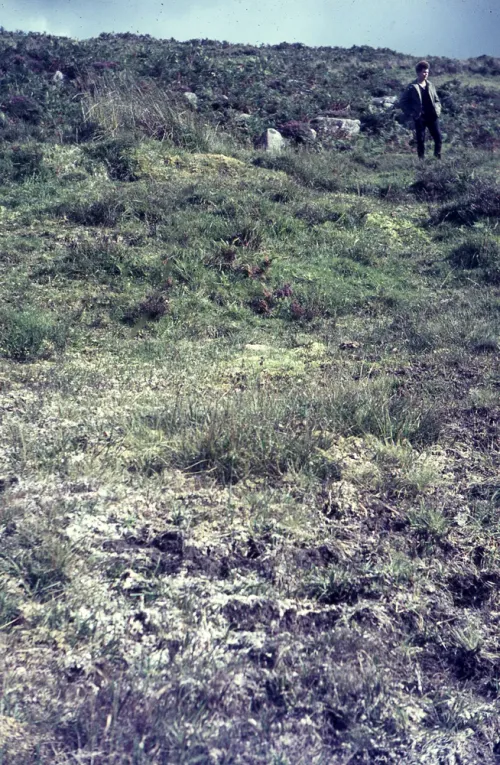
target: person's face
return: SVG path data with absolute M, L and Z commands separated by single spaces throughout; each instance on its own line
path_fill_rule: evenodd
M 429 75 L 429 70 L 428 68 L 422 70 L 418 72 L 418 78 L 419 82 L 423 82 L 427 80 Z

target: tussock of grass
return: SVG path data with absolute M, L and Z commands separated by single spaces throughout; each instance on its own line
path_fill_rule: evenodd
M 233 483 L 252 477 L 274 480 L 303 471 L 324 478 L 341 474 L 334 460 L 328 457 L 328 451 L 338 436 L 368 434 L 394 442 L 405 441 L 419 445 L 433 443 L 439 435 L 440 417 L 431 407 L 416 407 L 412 401 L 405 401 L 393 393 L 389 380 L 362 380 L 356 383 L 346 380 L 334 380 L 326 378 L 311 384 L 304 381 L 289 384 L 286 393 L 281 393 L 272 386 L 252 386 L 237 394 L 226 394 L 222 399 L 211 402 L 204 397 L 179 397 L 165 410 L 145 417 L 154 437 L 152 443 L 147 432 L 139 431 L 147 444 L 157 443 L 153 456 L 146 456 L 135 466 L 147 472 L 160 471 L 170 465 L 212 475 L 223 483 Z
M 153 80 L 145 80 L 140 84 L 124 76 L 106 81 L 85 94 L 84 108 L 84 120 L 96 126 L 95 130 L 105 136 L 112 136 L 108 141 L 108 157 L 112 171 L 122 180 L 134 180 L 134 174 L 130 170 L 124 154 L 119 148 L 120 134 L 127 133 L 155 139 L 190 150 L 209 151 L 213 145 L 218 143 L 215 131 L 207 127 L 188 109 L 182 109 L 178 98 L 175 103 L 172 92 L 167 92 Z

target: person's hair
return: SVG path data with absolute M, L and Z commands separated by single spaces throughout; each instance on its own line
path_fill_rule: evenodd
M 417 73 L 418 73 L 426 69 L 429 69 L 429 62 L 423 60 L 418 63 L 417 64 L 415 68 Z

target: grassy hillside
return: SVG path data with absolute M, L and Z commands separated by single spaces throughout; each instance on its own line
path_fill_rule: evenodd
M 364 131 L 381 135 L 394 142 L 402 137 L 395 113 L 373 114 L 370 105 L 371 97 L 398 95 L 405 84 L 413 78 L 417 58 L 389 50 L 358 46 L 348 50 L 328 47 L 310 48 L 297 43 L 255 47 L 208 40 L 193 40 L 184 43 L 129 34 L 105 35 L 82 42 L 39 34 L 10 33 L 0 28 L 0 138 L 11 141 L 30 136 L 38 140 L 83 141 L 100 132 L 99 102 L 124 101 L 135 127 L 151 137 L 163 138 L 161 119 L 170 106 L 176 111 L 190 109 L 183 95 L 187 91 L 197 94 L 197 110 L 203 122 L 231 132 L 250 143 L 265 127 L 281 127 L 292 121 L 306 123 L 318 115 L 347 108 L 352 117 L 361 119 Z M 448 141 L 480 148 L 498 148 L 500 59 L 486 56 L 462 61 L 432 56 L 431 76 L 435 80 L 448 115 L 446 129 Z M 116 127 L 116 112 L 109 110 L 107 128 Z M 56 71 L 65 76 L 62 82 L 54 81 Z
M 500 213 L 497 60 L 439 61 L 433 63 L 444 104 L 444 161 L 416 161 L 409 133 L 393 113 L 370 112 L 370 97 L 396 91 L 411 76 L 412 59 L 390 51 L 317 49 L 286 45 L 256 48 L 204 41 L 185 43 L 109 35 L 87 42 L 0 33 L 2 122 L 0 150 L 0 761 L 3 765 L 50 764 L 356 765 L 378 763 L 497 765 L 500 755 L 499 547 Z M 363 120 L 360 138 L 292 148 L 274 157 L 251 147 L 261 127 L 310 118 L 336 101 Z M 182 89 L 198 93 L 198 110 L 186 107 Z M 50 78 L 56 69 L 68 77 L 60 86 Z M 251 114 L 242 129 L 236 114 Z

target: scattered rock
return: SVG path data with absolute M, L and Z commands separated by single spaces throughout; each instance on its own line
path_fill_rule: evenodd
M 361 123 L 360 120 L 354 119 L 345 119 L 333 117 L 326 117 L 322 116 L 317 118 L 312 122 L 319 134 L 328 135 L 345 134 L 350 137 L 360 134 Z
M 64 81 L 65 77 L 65 75 L 59 70 L 57 70 L 54 74 L 51 80 L 55 83 L 60 83 Z
M 396 106 L 398 99 L 396 96 L 384 96 L 380 97 L 373 97 L 371 100 L 371 107 L 375 107 L 377 109 L 384 109 L 384 110 L 392 108 Z

